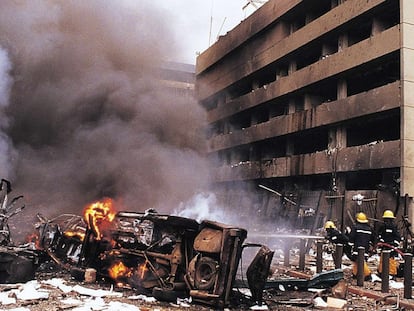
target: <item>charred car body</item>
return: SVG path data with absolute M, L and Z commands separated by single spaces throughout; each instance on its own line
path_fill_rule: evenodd
M 174 300 L 180 295 L 192 296 L 192 300 L 220 307 L 231 304 L 234 282 L 243 250 L 248 245 L 244 244 L 248 232 L 244 229 L 211 221 L 198 222 L 188 218 L 159 214 L 153 211 L 143 213 L 133 212 L 118 212 L 112 216 L 110 221 L 104 221 L 103 217 L 97 220 L 92 217 L 87 221 L 77 215 L 62 215 L 50 221 L 40 217 L 42 221 L 39 227 L 40 245 L 55 261 L 71 271 L 83 271 L 88 268 L 94 268 L 99 276 L 120 283 L 125 284 L 139 291 L 149 293 L 161 300 Z M 273 251 L 262 245 L 252 245 L 260 248 L 247 271 L 247 277 L 254 302 L 261 302 L 261 297 L 273 255 Z
M 24 204 L 18 204 L 24 196 L 19 196 L 11 198 L 10 194 L 12 191 L 10 182 L 5 179 L 1 179 L 0 182 L 0 284 L 11 283 L 25 282 L 34 278 L 35 273 L 39 260 L 39 254 L 36 249 L 30 244 L 19 245 L 17 246 L 13 244 L 8 223 L 9 219 L 23 210 L 25 206 Z

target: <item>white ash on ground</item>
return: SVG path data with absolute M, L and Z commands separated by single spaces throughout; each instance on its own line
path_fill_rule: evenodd
M 173 304 L 159 301 L 147 295 L 138 294 L 133 290 L 99 282 L 90 284 L 77 281 L 71 278 L 70 274 L 63 271 L 49 273 L 39 273 L 35 280 L 22 284 L 0 285 L 0 296 L 1 310 L 31 311 L 50 310 L 72 310 L 76 311 L 91 310 L 157 311 L 176 310 L 200 311 L 217 310 L 210 307 L 200 305 L 188 300 L 180 300 Z M 274 290 L 266 290 L 264 294 L 265 305 L 249 307 L 241 300 L 239 305 L 225 310 L 296 310 L 339 310 L 335 308 L 331 308 L 323 303 L 337 296 L 333 288 L 300 290 L 285 290 L 281 287 Z M 393 305 L 386 305 L 373 299 L 348 293 L 345 293 L 346 306 L 342 310 L 378 310 L 378 306 L 391 308 Z M 350 263 L 344 262 L 343 270 L 345 287 L 357 285 L 352 276 Z M 274 273 L 273 277 L 290 277 L 288 268 L 281 266 L 273 267 Z M 382 285 L 378 282 L 365 281 L 364 287 L 375 290 L 380 291 Z M 390 285 L 390 294 L 402 295 L 401 288 L 394 289 Z M 313 275 L 312 269 L 307 269 L 306 273 Z M 394 283 L 402 283 L 396 279 Z M 329 258 L 325 264 L 329 265 Z M 312 261 L 311 257 L 306 259 Z M 295 270 L 294 266 L 289 268 Z M 312 263 L 307 266 L 312 267 Z

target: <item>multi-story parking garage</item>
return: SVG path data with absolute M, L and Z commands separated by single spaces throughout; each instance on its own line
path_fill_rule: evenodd
M 352 221 L 354 212 L 363 210 L 372 218 L 379 218 L 384 209 L 391 208 L 399 216 L 410 215 L 411 198 L 414 194 L 414 127 L 411 123 L 414 119 L 414 1 L 407 0 L 270 0 L 199 56 L 196 65 L 196 92 L 198 100 L 206 108 L 210 127 L 208 131 L 209 155 L 214 166 L 216 191 L 232 210 L 247 216 L 254 213 L 279 225 L 290 223 L 296 226 L 306 225 L 315 230 L 326 218 L 332 218 L 343 226 Z

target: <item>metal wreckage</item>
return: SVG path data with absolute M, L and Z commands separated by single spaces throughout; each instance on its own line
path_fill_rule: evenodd
M 24 209 L 25 206 L 18 204 L 24 196 L 15 197 L 10 200 L 9 195 L 12 190 L 10 182 L 1 178 L 0 185 L 0 284 L 24 282 L 28 281 L 34 278 L 35 272 L 39 257 L 39 253 L 33 248 L 32 244 L 27 244 L 18 246 L 14 246 L 10 235 L 10 229 L 8 223 L 9 218 L 17 214 Z
M 0 273 L 0 283 L 8 283 L 23 282 L 34 278 L 36 268 L 45 257 L 51 259 L 77 279 L 82 281 L 87 270 L 96 271 L 96 279 L 112 282 L 153 296 L 159 300 L 168 301 L 176 301 L 177 297 L 191 297 L 193 301 L 219 307 L 230 306 L 234 297 L 235 280 L 243 252 L 246 248 L 259 248 L 246 272 L 247 283 L 250 290 L 252 303 L 262 303 L 262 297 L 274 252 L 264 245 L 244 243 L 248 234 L 245 229 L 212 221 L 204 221 L 200 223 L 193 219 L 176 216 L 159 214 L 154 210 L 149 210 L 144 213 L 124 211 L 113 213 L 112 199 L 106 199 L 90 204 L 85 210 L 83 215 L 64 214 L 52 219 L 47 219 L 38 213 L 38 218 L 36 243 L 15 247 L 11 244 L 7 219 L 23 208 L 13 209 L 20 197 L 13 199 L 10 204 L 7 197 L 11 190 L 9 181 L 2 180 L 1 187 L 4 191 L 1 218 L 2 223 L 0 257 L 3 269 Z

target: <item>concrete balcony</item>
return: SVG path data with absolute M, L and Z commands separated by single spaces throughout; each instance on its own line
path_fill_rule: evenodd
M 197 88 L 196 93 L 200 101 L 210 97 L 240 80 L 250 75 L 258 70 L 275 62 L 301 48 L 310 42 L 336 29 L 342 25 L 386 1 L 384 0 L 372 0 L 368 1 L 352 0 L 348 0 L 343 4 L 333 9 L 319 18 L 311 22 L 285 38 L 277 42 L 268 39 L 268 46 L 263 45 L 245 46 L 245 51 L 233 58 L 235 61 L 222 62 L 223 65 L 215 65 L 214 70 L 209 70 L 204 73 L 202 69 L 210 66 L 202 64 L 203 57 L 198 57 L 196 70 L 197 78 Z M 217 48 L 213 46 L 207 52 L 215 56 L 211 58 L 211 64 L 220 59 L 223 55 L 216 51 Z M 262 50 L 256 50 L 254 46 L 260 46 Z M 399 49 L 399 33 L 395 38 L 398 42 Z M 382 43 L 387 42 L 387 46 L 389 41 L 382 41 Z M 366 51 L 364 50 L 359 50 L 359 52 Z M 307 53 L 304 49 L 303 53 Z
M 228 166 L 223 166 L 216 168 L 214 172 L 215 182 L 222 182 L 238 180 L 248 180 L 268 178 L 277 178 L 304 175 L 328 174 L 333 172 L 333 163 L 336 163 L 335 171 L 338 173 L 365 170 L 395 168 L 401 166 L 400 145 L 400 140 L 392 141 L 345 148 L 329 153 L 325 151 L 308 154 L 298 155 L 252 162 L 248 161 Z
M 382 112 L 400 107 L 400 83 L 398 81 L 393 83 L 362 93 L 342 99 L 336 101 L 324 103 L 312 109 L 278 117 L 273 118 L 269 121 L 252 126 L 243 130 L 236 131 L 229 134 L 215 136 L 209 140 L 209 152 L 213 152 L 255 142 L 274 137 L 290 134 L 307 129 L 328 125 L 355 118 L 377 113 Z

